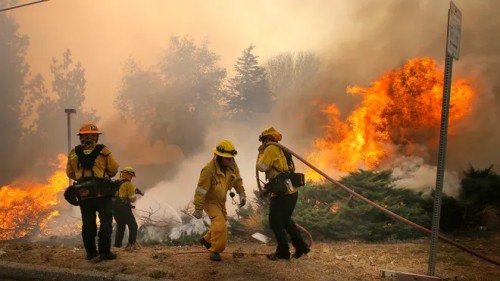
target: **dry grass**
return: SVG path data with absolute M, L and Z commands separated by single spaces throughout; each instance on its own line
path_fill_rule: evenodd
M 274 246 L 251 242 L 231 242 L 226 252 L 222 254 L 223 262 L 212 262 L 208 260 L 208 255 L 202 246 L 171 247 L 165 246 L 148 246 L 130 253 L 120 249 L 114 249 L 118 254 L 118 260 L 95 263 L 84 260 L 84 252 L 79 241 L 68 242 L 57 239 L 42 242 L 0 241 L 0 260 L 34 264 L 41 264 L 65 268 L 77 268 L 152 277 L 160 280 L 164 278 L 176 280 L 245 280 L 293 280 L 301 281 L 308 280 L 380 280 L 380 274 L 383 269 L 427 275 L 429 243 L 424 239 L 401 243 L 387 243 L 373 244 L 352 242 L 332 243 L 317 243 L 313 245 L 311 254 L 298 260 L 284 261 L 269 261 L 261 254 L 273 252 Z M 477 258 L 441 241 L 437 257 L 436 274 L 448 280 L 496 280 L 500 271 L 500 267 Z M 500 261 L 500 233 L 478 238 L 454 238 L 465 245 L 495 260 Z M 245 255 L 233 255 L 234 251 Z

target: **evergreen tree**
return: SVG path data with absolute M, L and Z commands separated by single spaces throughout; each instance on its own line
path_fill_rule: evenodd
M 482 210 L 489 206 L 492 206 L 500 210 L 500 176 L 493 171 L 493 165 L 485 169 L 476 169 L 472 166 L 466 171 L 464 171 L 464 177 L 461 181 L 461 190 L 459 196 L 460 201 L 464 204 L 466 209 L 465 218 L 470 224 L 476 225 L 480 224 L 480 219 L 479 215 Z
M 368 204 L 352 196 L 341 189 L 329 184 L 316 187 L 310 187 L 304 190 L 300 200 L 305 200 L 305 205 L 296 212 L 296 221 L 304 226 L 320 239 L 337 240 L 354 239 L 358 240 L 377 241 L 389 239 L 405 239 L 419 237 L 424 234 L 405 224 L 400 222 Z M 430 223 L 430 214 L 423 209 L 425 199 L 418 194 L 410 190 L 392 188 L 391 171 L 376 172 L 360 170 L 342 178 L 341 182 L 363 196 L 389 210 L 418 224 L 429 227 Z
M 225 104 L 229 115 L 238 120 L 245 120 L 251 117 L 255 114 L 269 112 L 272 100 L 272 95 L 266 71 L 264 67 L 259 66 L 258 61 L 258 57 L 252 53 L 255 46 L 250 45 L 237 60 L 234 66 L 236 74 L 229 82 L 229 88 L 225 98 Z
M 21 166 L 24 164 L 20 156 L 19 142 L 22 133 L 21 114 L 21 105 L 24 95 L 24 83 L 29 73 L 29 67 L 25 59 L 29 41 L 28 36 L 23 36 L 18 33 L 19 26 L 12 17 L 6 15 L 8 13 L 0 13 L 0 92 L 2 101 L 0 104 L 0 126 L 2 134 L 2 144 L 0 147 L 0 153 L 4 159 L 8 159 L 8 161 L 1 161 L 0 166 L 0 187 L 8 183 L 22 172 Z

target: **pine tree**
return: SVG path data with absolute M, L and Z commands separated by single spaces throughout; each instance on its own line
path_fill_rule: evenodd
M 476 225 L 480 224 L 480 213 L 487 207 L 492 206 L 498 210 L 500 210 L 500 176 L 495 173 L 492 166 L 485 169 L 476 169 L 472 166 L 466 171 L 464 171 L 464 177 L 461 181 L 461 191 L 459 195 L 459 198 L 466 208 L 465 219 L 470 223 Z
M 239 120 L 244 120 L 249 118 L 254 114 L 267 112 L 271 109 L 272 95 L 266 71 L 264 67 L 259 66 L 258 61 L 258 56 L 255 56 L 252 52 L 255 46 L 251 45 L 244 50 L 242 55 L 238 58 L 234 67 L 236 74 L 229 82 L 229 89 L 226 95 L 226 107 L 232 117 Z

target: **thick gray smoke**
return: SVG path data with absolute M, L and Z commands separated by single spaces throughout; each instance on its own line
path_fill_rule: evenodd
M 240 152 L 238 162 L 245 166 L 245 179 L 250 189 L 255 188 L 253 173 L 258 134 L 264 127 L 274 126 L 284 134 L 283 143 L 302 155 L 309 153 L 314 139 L 322 136 L 325 117 L 319 110 L 320 103 L 335 103 L 340 109 L 343 117 L 347 116 L 359 102 L 359 98 L 346 94 L 346 87 L 353 84 L 366 87 L 388 70 L 398 67 L 409 58 L 428 56 L 444 62 L 448 1 L 410 1 L 389 0 L 385 1 L 354 1 L 348 4 L 329 4 L 331 9 L 340 8 L 344 13 L 342 19 L 331 19 L 331 24 L 336 26 L 329 39 L 325 39 L 312 50 L 304 50 L 308 55 L 295 57 L 311 62 L 319 61 L 317 70 L 309 64 L 302 65 L 304 73 L 316 78 L 311 82 L 296 82 L 295 87 L 277 94 L 279 104 L 270 115 L 261 115 L 246 124 L 217 124 L 203 120 L 195 125 L 179 116 L 153 122 L 175 123 L 175 127 L 196 131 L 200 122 L 205 133 L 194 145 L 190 142 L 188 148 L 201 154 L 187 155 L 178 144 L 154 142 L 136 123 L 120 119 L 113 103 L 123 83 L 117 82 L 121 66 L 109 66 L 126 62 L 126 51 L 132 52 L 132 56 L 145 59 L 137 61 L 147 69 L 154 64 L 152 48 L 164 48 L 167 36 L 186 32 L 181 26 L 173 25 L 160 31 L 151 29 L 136 31 L 139 39 L 150 38 L 144 46 L 129 49 L 121 48 L 128 40 L 107 41 L 110 30 L 103 29 L 100 40 L 78 37 L 80 33 L 71 33 L 69 40 L 39 40 L 39 32 L 30 33 L 35 44 L 54 43 L 50 57 L 59 57 L 65 48 L 75 48 L 74 61 L 81 61 L 88 81 L 85 93 L 86 107 L 97 108 L 96 116 L 107 115 L 97 124 L 104 132 L 101 141 L 109 145 L 121 165 L 135 165 L 138 172 L 137 182 L 139 187 L 146 189 L 171 183 L 182 195 L 182 201 L 191 198 L 201 167 L 212 157 L 211 149 L 221 138 L 232 138 Z M 500 73 L 500 40 L 496 36 L 500 31 L 500 22 L 496 17 L 500 4 L 493 0 L 455 1 L 463 14 L 461 57 L 454 65 L 454 78 L 473 78 L 472 85 L 477 90 L 478 98 L 471 116 L 461 121 L 459 130 L 448 139 L 447 168 L 458 173 L 470 164 L 481 169 L 494 163 L 498 172 L 500 155 L 495 146 L 500 140 L 498 126 L 500 81 L 496 78 Z M 0 34 L 11 39 L 21 38 L 17 52 L 12 50 L 1 40 L 0 88 L 2 99 L 0 123 L 4 140 L 1 151 L 4 158 L 0 171 L 0 184 L 4 184 L 22 174 L 26 166 L 17 154 L 20 135 L 20 115 L 16 108 L 21 100 L 23 83 L 27 70 L 22 62 L 27 42 L 15 28 L 15 23 L 0 14 Z M 200 28 L 193 37 L 197 39 L 208 35 L 214 52 L 221 57 L 226 69 L 230 70 L 239 53 L 251 43 L 256 46 L 255 51 L 260 63 L 265 64 L 266 60 L 282 53 L 295 53 L 296 46 L 272 49 L 276 44 L 274 35 L 262 34 L 263 42 L 254 33 L 247 33 L 248 38 L 232 38 L 236 36 L 245 36 L 243 32 L 221 32 L 226 28 L 237 26 L 237 22 L 228 22 L 227 13 L 238 9 L 235 4 L 214 24 L 216 31 Z M 61 116 L 54 117 L 62 131 L 57 142 L 44 144 L 52 151 L 66 151 L 65 114 L 61 112 Z M 312 15 L 325 8 L 323 2 L 316 6 L 305 3 L 286 4 L 291 11 L 308 11 Z M 42 12 L 35 15 L 39 18 L 70 5 L 63 1 L 37 6 Z M 22 149 L 28 155 L 37 155 L 43 148 L 35 141 Z M 296 30 L 299 34 L 318 33 L 321 25 L 327 31 L 322 20 L 315 30 Z M 102 6 L 82 4 L 82 11 L 93 12 Z M 51 77 L 44 75 L 45 90 L 38 87 L 40 92 L 49 92 Z M 110 13 L 102 13 L 106 15 L 91 24 L 109 23 Z M 42 61 L 35 55 L 26 60 L 28 64 L 38 64 Z M 283 23 L 301 22 L 298 17 L 285 18 L 283 12 Z M 106 55 L 109 47 L 113 53 L 95 64 L 101 52 Z M 435 151 L 431 151 L 428 165 L 435 165 Z M 33 29 L 25 13 L 18 16 Z M 230 34 L 231 38 L 218 39 L 219 33 Z M 139 91 L 155 91 L 142 85 Z M 72 127 L 75 134 L 79 124 L 75 122 Z M 184 161 L 196 162 L 191 165 L 181 164 Z M 78 44 L 77 39 L 84 40 L 86 44 Z M 84 21 L 85 16 L 78 17 L 78 21 Z M 30 51 L 39 55 L 40 49 Z M 178 201 L 178 207 L 186 203 Z M 228 71 L 228 78 L 234 74 Z
M 325 117 L 319 110 L 319 103 L 335 103 L 339 108 L 343 117 L 348 116 L 360 100 L 346 93 L 346 86 L 356 85 L 367 87 L 374 81 L 389 70 L 399 67 L 408 59 L 416 57 L 431 57 L 444 64 L 448 1 L 364 1 L 364 4 L 352 4 L 350 18 L 351 22 L 345 24 L 350 31 L 345 40 L 326 43 L 320 58 L 327 66 L 321 70 L 320 78 L 309 88 L 291 91 L 291 104 L 296 100 L 301 100 L 291 108 L 287 105 L 286 110 L 291 111 L 298 117 L 292 126 L 285 121 L 295 116 L 287 116 L 282 118 L 288 129 L 293 130 L 295 138 L 311 140 L 322 135 L 322 128 L 326 123 Z M 449 132 L 446 168 L 460 173 L 470 164 L 478 168 L 485 168 L 493 164 L 498 172 L 500 153 L 494 146 L 500 139 L 497 123 L 500 105 L 499 95 L 500 83 L 497 78 L 500 72 L 500 40 L 495 36 L 500 30 L 500 24 L 494 12 L 500 8 L 500 4 L 494 1 L 454 1 L 463 13 L 460 61 L 454 61 L 453 79 L 464 78 L 471 82 L 477 94 L 477 100 L 473 106 L 471 115 L 455 125 L 456 130 Z M 429 157 L 427 164 L 436 165 L 437 153 L 435 148 L 428 151 Z

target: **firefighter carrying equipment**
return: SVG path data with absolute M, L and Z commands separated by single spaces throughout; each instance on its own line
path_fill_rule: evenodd
M 216 147 L 214 147 L 213 151 L 216 155 L 227 158 L 235 158 L 233 157 L 237 155 L 237 152 L 234 145 L 230 140 L 224 139 L 219 142 Z
M 274 145 L 268 145 L 263 152 L 260 152 L 257 158 L 256 165 L 257 170 L 266 174 L 267 183 L 264 187 L 265 191 L 263 195 L 267 195 L 271 193 L 275 195 L 289 194 L 299 191 L 294 188 L 290 180 L 284 172 L 293 172 L 294 168 L 292 164 L 289 166 L 282 149 Z
M 277 142 L 282 140 L 282 135 L 277 130 L 272 127 L 267 127 L 269 128 L 265 128 L 261 134 L 259 136 L 259 141 L 263 141 L 261 140 L 265 137 L 268 137 L 272 139 L 270 140 Z
M 71 151 L 68 157 L 67 172 L 68 177 L 76 181 L 73 187 L 78 190 L 78 200 L 80 201 L 89 198 L 105 196 L 114 196 L 117 189 L 116 184 L 111 181 L 110 177 L 114 176 L 117 172 L 118 165 L 111 155 L 111 152 L 103 144 L 98 144 L 91 150 L 85 150 L 83 145 L 76 146 L 74 150 Z M 68 195 L 73 193 L 68 191 Z
M 96 123 L 91 122 L 87 121 L 89 122 L 84 122 L 81 126 L 77 135 L 92 134 L 102 134 L 101 130 L 100 132 L 99 130 L 95 124 Z

